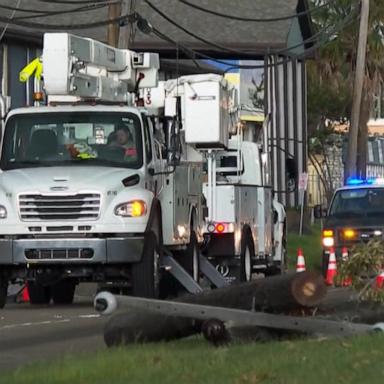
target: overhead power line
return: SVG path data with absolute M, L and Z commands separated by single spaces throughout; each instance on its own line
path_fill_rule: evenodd
M 119 1 L 106 1 L 98 3 L 83 5 L 84 6 L 64 10 L 52 11 L 41 11 L 32 15 L 20 16 L 13 20 L 24 20 L 36 18 L 47 17 L 76 13 L 81 12 L 85 12 L 98 10 L 103 8 L 111 4 L 121 3 Z
M 20 13 L 31 13 L 38 14 L 36 13 L 46 14 L 50 14 L 58 11 L 47 11 L 28 8 L 23 7 L 18 9 L 14 6 L 4 5 L 0 4 L 0 9 L 4 9 L 14 11 L 16 10 Z M 109 4 L 113 4 L 119 2 L 121 2 L 121 0 L 103 0 L 101 1 L 96 1 L 98 2 L 93 1 L 93 5 L 92 3 L 90 3 L 84 6 L 88 6 L 90 7 L 94 6 L 98 6 L 103 4 L 107 5 Z M 77 1 L 76 4 L 80 4 Z
M 208 40 L 198 35 L 184 27 L 179 24 L 167 15 L 154 5 L 148 0 L 144 0 L 148 5 L 150 7 L 157 13 L 171 24 L 197 40 L 202 42 L 211 47 L 230 53 L 243 56 L 254 57 L 254 54 L 248 52 L 237 50 L 231 49 Z M 326 26 L 315 34 L 296 45 L 285 48 L 281 51 L 276 51 L 271 50 L 270 52 L 284 53 L 288 52 L 293 49 L 312 43 L 316 41 L 318 37 L 327 32 L 330 26 Z
M 201 58 L 207 59 L 215 62 L 229 66 L 232 69 L 260 69 L 268 67 L 272 67 L 284 64 L 286 60 L 278 61 L 274 63 L 270 63 L 263 65 L 233 65 L 233 63 L 229 63 L 198 51 L 189 48 L 170 38 L 156 28 L 152 27 L 153 33 L 159 38 L 173 44 L 180 49 L 185 52 L 188 57 L 192 59 Z M 334 36 L 355 20 L 356 16 L 354 12 L 352 12 L 347 17 L 339 22 L 336 27 L 325 36 L 316 44 L 302 53 L 293 55 L 290 55 L 290 58 L 297 59 L 302 59 L 321 47 L 331 42 L 330 37 Z M 285 53 L 293 47 L 289 47 L 283 50 L 270 53 L 277 55 Z
M 31 22 L 20 20 L 14 20 L 1 16 L 0 17 L 0 22 L 12 24 L 26 28 L 35 29 L 40 31 L 45 30 L 74 30 L 89 29 L 108 25 L 109 24 L 118 23 L 120 24 L 137 20 L 137 14 L 135 13 L 133 14 L 129 14 L 123 15 L 117 18 L 106 20 L 102 20 L 90 23 L 82 24 L 49 24 L 43 23 Z
M 3 38 L 7 30 L 11 20 L 13 20 L 14 17 L 21 4 L 21 0 L 18 0 L 16 7 L 13 11 L 9 20 L 10 20 L 4 27 L 0 35 L 0 43 Z
M 242 51 L 230 49 L 230 48 L 223 46 L 208 40 L 198 35 L 184 27 L 179 24 L 163 12 L 148 0 L 144 0 L 144 2 L 158 14 L 170 23 L 187 34 L 200 41 L 208 45 L 227 52 L 235 54 L 239 54 L 247 56 L 255 56 L 253 55 Z
M 40 2 L 45 3 L 65 4 L 71 4 L 71 5 L 75 4 L 80 5 L 78 4 L 83 4 L 98 3 L 105 2 L 105 0 L 39 0 Z M 121 2 L 121 0 L 120 1 L 117 2 Z
M 334 2 L 334 0 L 330 0 L 319 6 L 308 10 L 293 14 L 279 17 L 267 18 L 255 18 L 243 17 L 234 15 L 230 15 L 215 11 L 209 9 L 190 2 L 191 1 L 185 0 L 179 0 L 179 2 L 184 4 L 192 8 L 196 9 L 200 11 L 224 18 L 235 20 L 250 22 L 275 22 L 287 20 L 315 13 Z

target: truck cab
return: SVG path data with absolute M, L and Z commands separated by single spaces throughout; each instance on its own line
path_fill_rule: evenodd
M 335 251 L 336 257 L 340 261 L 342 257 L 342 253 L 348 252 L 349 249 L 356 244 L 374 239 L 382 239 L 384 231 L 384 179 L 378 178 L 366 179 L 368 180 L 354 179 L 350 179 L 345 186 L 336 190 L 333 196 L 329 207 L 326 214 L 322 215 L 321 206 L 315 207 L 315 217 L 324 217 L 324 223 L 322 233 L 323 259 L 323 270 L 326 271 L 329 255 L 331 248 Z
M 15 109 L 7 113 L 1 104 L 3 132 L 0 158 L 0 307 L 4 304 L 8 283 L 20 279 L 27 282 L 32 304 L 47 303 L 52 299 L 56 303 L 70 303 L 73 299 L 76 284 L 82 281 L 106 284 L 142 297 L 160 297 L 162 273 L 162 251 L 177 252 L 188 273 L 193 273 L 188 267 L 198 265 L 191 259 L 197 257 L 202 201 L 201 163 L 180 161 L 170 164 L 163 156 L 161 145 L 155 136 L 158 128 L 147 110 L 134 104 L 132 95 L 141 87 L 157 87 L 158 56 L 151 53 L 139 53 L 113 48 L 94 40 L 63 33 L 44 34 L 43 67 L 45 104 L 32 107 Z

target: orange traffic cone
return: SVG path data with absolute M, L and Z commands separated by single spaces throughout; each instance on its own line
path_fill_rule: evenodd
M 380 289 L 384 288 L 384 273 L 383 271 L 376 277 L 375 282 L 375 287 L 376 289 Z
M 334 285 L 334 280 L 337 274 L 337 266 L 335 252 L 334 248 L 332 247 L 330 250 L 328 266 L 326 277 L 326 284 L 331 286 Z
M 297 259 L 296 272 L 302 272 L 306 271 L 305 259 L 303 253 L 302 249 L 300 248 L 298 248 L 297 253 Z
M 20 297 L 19 302 L 24 303 L 26 303 L 30 301 L 29 293 L 28 291 L 28 287 L 26 283 L 20 293 Z
M 349 257 L 348 250 L 346 247 L 343 247 L 342 250 L 342 261 L 345 262 L 347 261 Z M 352 283 L 352 279 L 350 277 L 346 277 L 342 282 L 342 286 L 346 287 L 351 285 Z

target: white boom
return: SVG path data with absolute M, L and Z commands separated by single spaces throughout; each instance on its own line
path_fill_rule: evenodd
M 121 102 L 125 103 L 129 101 L 129 93 L 134 91 L 138 81 L 138 88 L 147 88 L 156 87 L 158 83 L 159 55 L 154 53 L 137 53 L 129 50 L 117 49 L 94 40 L 76 36 L 66 33 L 45 33 L 44 38 L 43 63 L 44 71 L 44 82 L 45 90 L 51 101 L 78 101 L 82 99 L 91 99 L 106 102 Z

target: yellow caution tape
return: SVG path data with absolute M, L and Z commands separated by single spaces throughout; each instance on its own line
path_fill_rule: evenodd
M 20 71 L 19 77 L 19 81 L 22 82 L 27 82 L 30 77 L 34 74 L 35 78 L 40 81 L 42 75 L 43 67 L 42 63 L 40 59 L 41 58 L 37 58 L 32 61 Z

